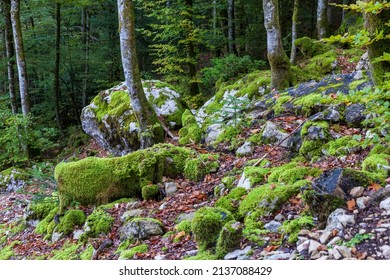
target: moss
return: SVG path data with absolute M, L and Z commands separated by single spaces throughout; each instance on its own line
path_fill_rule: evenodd
M 254 210 L 246 215 L 244 221 L 244 225 L 243 234 L 245 238 L 261 246 L 264 245 L 265 242 L 261 236 L 263 234 L 269 232 L 265 230 L 264 231 L 263 223 L 261 219 L 263 215 L 262 211 L 256 211 Z
M 311 177 L 318 177 L 322 172 L 320 169 L 307 167 L 295 167 L 297 168 L 288 169 L 283 171 L 280 175 L 278 179 L 278 183 L 292 184 L 303 179 L 310 176 Z
M 88 244 L 86 248 L 80 255 L 80 259 L 83 260 L 92 260 L 93 255 L 94 251 L 94 247 L 90 244 Z
M 233 220 L 228 222 L 223 226 L 223 227 L 220 233 L 217 241 L 216 250 L 216 255 L 218 258 L 222 258 L 228 253 L 238 248 L 240 244 L 242 236 L 242 225 L 238 222 Z
M 281 96 L 276 100 L 274 105 L 273 108 L 275 115 L 279 115 L 285 111 L 285 109 L 284 105 L 289 102 L 292 101 L 293 98 L 290 96 Z
M 197 255 L 190 257 L 186 257 L 183 259 L 188 260 L 217 260 L 218 258 L 217 256 L 209 251 L 199 251 Z
M 81 226 L 85 223 L 86 217 L 83 211 L 79 210 L 68 210 L 65 215 L 61 218 L 57 228 L 57 232 L 61 233 L 68 234 L 72 232 L 76 226 Z
M 121 252 L 119 259 L 124 260 L 128 259 L 132 259 L 133 258 L 135 254 L 140 253 L 146 253 L 148 250 L 149 249 L 147 244 L 141 244 L 143 245 L 136 246 L 132 248 L 129 250 L 125 250 Z
M 299 154 L 304 157 L 305 157 L 305 159 L 314 161 L 314 159 L 318 159 L 322 154 L 322 149 L 323 142 L 319 140 L 314 140 L 316 141 L 305 141 L 303 142 L 299 151 Z
M 331 50 L 333 48 L 328 44 L 324 43 L 324 42 L 309 38 L 310 37 L 303 37 L 295 40 L 294 45 L 300 50 L 304 56 L 311 57 L 325 53 Z
M 337 59 L 337 53 L 333 50 L 331 50 L 327 52 L 316 56 L 311 59 L 309 63 L 305 68 L 304 70 L 313 75 L 314 75 L 316 80 L 320 80 L 322 78 L 327 74 L 329 74 L 332 72 L 334 63 Z
M 321 157 L 322 153 L 323 146 L 329 141 L 330 134 L 329 133 L 329 126 L 328 122 L 323 121 L 317 122 L 307 121 L 303 126 L 301 130 L 301 135 L 303 142 L 299 150 L 299 154 L 308 160 L 313 160 L 317 158 Z M 322 138 L 311 140 L 307 137 L 309 129 L 314 126 L 322 130 Z M 321 133 L 318 134 L 321 135 Z
M 175 226 L 175 229 L 179 232 L 183 231 L 187 234 L 190 234 L 191 232 L 191 220 L 185 220 L 181 222 Z
M 312 216 L 302 216 L 293 220 L 288 220 L 284 222 L 280 229 L 283 233 L 288 235 L 288 242 L 291 244 L 295 244 L 295 243 L 298 239 L 298 233 L 299 233 L 301 229 L 309 229 L 314 226 L 314 220 Z
M 302 126 L 301 133 L 301 137 L 305 137 L 308 133 L 309 128 L 315 126 L 321 128 L 325 131 L 325 134 L 328 134 L 329 128 L 329 123 L 325 121 L 314 122 L 312 121 L 308 121 Z
M 386 154 L 374 154 L 372 155 L 367 157 L 362 163 L 362 169 L 365 171 L 376 173 L 381 176 L 386 177 L 389 175 L 390 171 L 390 155 Z
M 218 155 L 206 154 L 201 154 L 196 158 L 190 159 L 186 161 L 184 170 L 184 174 L 187 179 L 194 181 L 198 181 L 202 180 L 205 175 L 216 172 L 219 168 Z
M 302 185 L 302 181 L 299 181 L 291 185 L 271 184 L 267 184 L 254 189 L 253 189 L 241 203 L 239 207 L 239 215 L 244 216 L 253 211 L 257 211 L 264 215 L 272 213 L 281 205 L 293 196 L 298 194 Z
M 295 163 L 288 163 L 281 166 L 272 168 L 269 168 L 269 174 L 268 172 L 267 180 L 264 180 L 264 182 L 275 183 L 279 181 L 279 178 L 282 173 L 288 170 L 297 168 L 299 164 Z
M 215 205 L 216 207 L 225 209 L 232 213 L 235 217 L 237 215 L 239 204 L 242 199 L 247 193 L 247 191 L 243 188 L 235 188 L 227 195 L 222 197 L 218 200 L 216 201 Z
M 329 142 L 325 145 L 324 149 L 326 150 L 329 155 L 335 156 L 346 155 L 350 153 L 350 151 L 357 149 L 362 145 L 357 141 L 352 138 L 352 136 L 345 136 Z
M 56 207 L 52 209 L 43 220 L 38 223 L 34 231 L 35 233 L 43 235 L 47 235 L 49 234 L 51 235 L 54 230 L 56 226 L 54 219 L 55 215 L 58 213 L 59 209 L 60 208 Z
M 127 250 L 132 243 L 133 241 L 131 239 L 127 239 L 123 241 L 119 244 L 119 245 L 115 253 L 116 254 L 120 254 L 122 251 Z
M 81 237 L 81 240 L 85 240 L 89 237 L 97 237 L 102 234 L 106 234 L 111 230 L 111 226 L 114 220 L 111 216 L 101 209 L 96 209 L 92 212 L 93 213 L 87 217 L 86 223 L 87 229 Z
M 74 201 L 83 205 L 94 204 L 100 205 L 108 203 L 124 197 L 141 197 L 141 187 L 150 182 L 155 183 L 161 182 L 163 176 L 176 176 L 184 172 L 185 161 L 193 151 L 189 149 L 178 147 L 168 144 L 159 144 L 144 150 L 140 150 L 123 157 L 113 158 L 98 158 L 92 157 L 81 160 L 77 162 L 63 163 L 56 166 L 55 173 L 55 177 L 58 183 L 58 187 L 60 202 L 60 208 L 61 212 Z
M 320 106 L 324 104 L 328 104 L 332 103 L 331 97 L 330 99 L 329 96 L 325 96 L 320 93 L 311 93 L 313 94 L 306 95 L 302 97 L 298 98 L 293 101 L 293 104 L 299 108 L 298 110 L 300 114 L 307 116 L 310 116 L 318 111 L 317 107 L 322 107 Z
M 95 97 L 91 102 L 97 106 L 94 110 L 98 121 L 100 121 L 106 116 L 114 116 L 123 115 L 127 111 L 131 110 L 131 105 L 130 98 L 127 92 L 123 91 L 116 91 L 111 93 L 111 97 L 109 102 L 109 104 L 104 96 L 104 91 Z
M 13 249 L 15 245 L 21 244 L 21 242 L 19 241 L 15 241 L 10 244 L 11 245 L 6 246 L 0 250 L 0 260 L 8 260 L 15 256 Z
M 251 167 L 245 167 L 244 172 L 246 178 L 249 178 L 250 182 L 252 186 L 265 183 L 267 182 L 267 177 L 269 174 L 271 170 L 271 168 L 255 167 L 249 166 Z
M 20 219 L 10 224 L 10 228 L 9 231 L 10 235 L 14 236 L 20 233 L 26 229 L 27 228 L 27 224 L 26 220 L 22 219 Z
M 156 185 L 146 185 L 142 187 L 142 198 L 145 200 L 153 200 L 157 198 L 160 192 L 160 188 Z
M 183 114 L 182 115 L 182 121 L 183 127 L 179 132 L 179 144 L 184 145 L 190 144 L 193 143 L 198 143 L 201 141 L 202 137 L 202 131 L 198 125 L 195 118 L 191 112 L 190 110 L 185 110 Z
M 234 219 L 233 218 L 232 214 L 228 211 L 224 209 L 209 207 L 203 207 L 196 212 L 192 221 L 191 228 L 194 235 L 195 239 L 198 243 L 198 246 L 201 251 L 205 250 L 215 244 L 218 238 L 219 233 L 224 225 L 229 221 Z
M 369 156 L 371 156 L 377 154 L 390 154 L 390 147 L 389 147 L 385 145 L 378 144 L 374 146 L 370 151 Z
M 224 184 L 225 188 L 229 189 L 233 188 L 233 185 L 237 178 L 235 177 L 237 176 L 226 176 L 222 178 L 221 181 Z
M 78 248 L 79 250 L 80 244 L 71 243 L 66 241 L 60 250 L 55 250 L 51 253 L 53 253 L 53 256 L 49 259 L 54 260 L 75 260 L 79 259 Z
M 244 142 L 243 141 L 243 140 L 237 137 L 241 132 L 241 128 L 240 130 L 238 126 L 227 126 L 217 138 L 214 143 L 215 144 L 226 143 L 230 144 L 229 148 L 231 149 L 235 149 Z
M 365 79 L 360 79 L 362 80 L 357 80 L 352 82 L 348 85 L 350 90 L 355 90 L 362 84 L 368 81 Z
M 137 200 L 133 198 L 122 198 L 120 199 L 119 199 L 113 202 L 107 204 L 101 205 L 100 204 L 99 208 L 106 210 L 114 208 L 116 205 L 126 203 L 133 202 Z
M 45 218 L 53 209 L 57 207 L 57 204 L 55 203 L 43 202 L 39 203 L 34 203 L 30 204 L 28 210 L 31 213 L 28 215 L 28 219 L 35 220 L 41 220 Z

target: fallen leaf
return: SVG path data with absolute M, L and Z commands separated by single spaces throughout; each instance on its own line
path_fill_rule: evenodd
M 174 239 L 176 240 L 180 240 L 181 239 L 185 236 L 186 236 L 186 235 L 185 231 L 183 231 L 179 232 L 178 234 L 176 234 Z
M 332 99 L 337 99 L 337 94 L 333 93 L 331 93 L 330 96 Z
M 377 191 L 382 188 L 381 185 L 375 183 L 371 185 L 367 188 L 371 190 Z
M 270 245 L 268 246 L 264 249 L 266 252 L 271 252 L 276 250 L 279 246 L 272 245 Z
M 274 189 L 276 188 L 276 184 L 272 183 L 274 184 L 272 184 L 268 187 L 273 190 Z
M 347 206 L 348 210 L 353 211 L 355 209 L 356 205 L 356 203 L 354 199 L 352 199 L 347 202 Z

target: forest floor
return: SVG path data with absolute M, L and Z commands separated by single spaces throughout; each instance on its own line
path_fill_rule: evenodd
M 178 191 L 174 196 L 166 197 L 159 201 L 144 201 L 140 200 L 135 203 L 116 203 L 108 212 L 115 220 L 110 232 L 106 235 L 98 238 L 92 238 L 88 241 L 94 248 L 93 259 L 118 259 L 119 255 L 116 251 L 120 243 L 119 229 L 122 224 L 121 218 L 124 213 L 131 209 L 142 209 L 141 217 L 148 217 L 158 219 L 163 223 L 164 231 L 175 233 L 168 236 L 156 236 L 142 242 L 148 245 L 149 249 L 147 253 L 136 253 L 133 259 L 157 259 L 176 260 L 195 255 L 197 251 L 197 244 L 192 235 L 176 231 L 175 222 L 179 214 L 191 213 L 204 206 L 213 206 L 217 198 L 214 195 L 214 188 L 220 184 L 224 174 L 236 168 L 242 168 L 247 161 L 260 158 L 266 154 L 266 158 L 276 166 L 281 165 L 290 161 L 289 154 L 284 148 L 278 147 L 274 149 L 269 145 L 257 146 L 250 157 L 236 157 L 234 152 L 229 151 L 228 144 L 212 148 L 199 145 L 190 147 L 200 153 L 220 153 L 219 159 L 220 167 L 217 173 L 207 175 L 202 182 L 192 182 L 180 176 L 174 180 L 178 187 Z M 31 180 L 25 188 L 16 192 L 0 194 L 0 225 L 10 225 L 9 230 L 14 230 L 14 234 L 8 234 L 7 245 L 14 242 L 12 259 L 50 259 L 56 251 L 62 248 L 65 243 L 71 244 L 79 242 L 70 234 L 53 242 L 44 240 L 42 235 L 34 233 L 36 224 L 29 222 L 22 224 L 22 218 L 29 203 L 44 192 L 49 195 L 55 188 L 42 188 L 42 186 L 53 184 L 49 181 Z M 345 207 L 348 215 L 352 215 L 355 219 L 354 223 L 340 232 L 335 231 L 330 238 L 337 239 L 338 245 L 348 245 L 351 254 L 343 257 L 359 259 L 383 259 L 384 255 L 381 249 L 383 245 L 389 244 L 390 228 L 390 214 L 373 205 L 364 209 L 357 207 L 355 202 L 350 202 Z M 317 259 L 327 255 L 326 251 L 330 249 L 320 244 L 315 248 L 319 253 L 314 257 L 309 247 L 297 254 L 297 245 L 288 243 L 281 232 L 269 232 L 262 246 L 243 238 L 240 243 L 240 249 L 249 248 L 252 252 L 250 259 Z M 359 165 L 369 152 L 367 147 L 342 158 L 338 157 L 327 157 L 318 162 L 306 165 L 324 170 L 328 170 L 338 167 L 346 167 L 353 168 Z M 264 224 L 274 220 L 277 215 L 284 217 L 296 216 L 306 210 L 301 196 L 297 195 L 284 204 L 279 210 L 271 215 L 261 218 Z M 302 122 L 302 118 L 288 115 L 271 120 L 281 125 L 289 132 L 293 131 Z M 97 146 L 92 139 L 88 144 L 82 147 L 77 157 L 84 158 L 92 151 L 99 157 L 107 157 L 107 152 Z M 323 232 L 315 227 L 310 230 L 304 230 L 299 234 L 302 242 L 309 240 L 318 241 Z M 343 135 L 364 135 L 363 129 L 341 127 L 339 132 Z M 249 128 L 245 128 L 238 138 L 246 139 L 260 128 L 255 125 Z M 362 195 L 371 196 L 377 189 L 377 185 L 367 187 Z M 85 213 L 92 213 L 93 207 L 80 207 Z M 168 139 L 165 141 L 177 144 L 174 140 Z M 390 185 L 390 177 L 385 181 Z

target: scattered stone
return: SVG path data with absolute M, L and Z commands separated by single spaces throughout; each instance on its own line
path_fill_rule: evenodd
M 366 232 L 366 230 L 364 229 L 360 229 L 359 232 L 359 234 L 365 234 Z
M 388 212 L 390 212 L 390 197 L 388 198 L 387 198 L 380 203 L 380 208 L 386 210 Z
M 73 233 L 73 239 L 78 240 L 79 240 L 81 236 L 84 232 L 83 230 L 75 230 Z
M 166 196 L 174 196 L 178 189 L 177 186 L 178 185 L 174 182 L 166 182 L 165 185 L 165 190 Z
M 343 225 L 341 226 L 347 227 L 347 226 L 355 224 L 355 222 L 354 215 L 340 215 L 338 218 L 339 222 Z
M 298 252 L 301 253 L 306 250 L 306 252 L 309 248 L 310 244 L 310 240 L 307 240 L 298 246 L 297 247 Z
M 390 247 L 389 245 L 385 245 L 381 247 L 382 253 L 385 259 L 390 260 Z
M 349 126 L 356 127 L 360 127 L 362 121 L 365 120 L 365 116 L 364 112 L 365 110 L 365 106 L 362 104 L 352 104 L 347 107 L 346 106 L 345 116 L 345 120 Z
M 274 233 L 278 232 L 278 229 L 283 225 L 279 222 L 275 221 L 272 221 L 264 225 L 264 228 L 269 231 Z
M 132 219 L 130 218 L 140 217 L 143 211 L 142 209 L 134 209 L 132 210 L 126 211 L 121 217 L 121 219 L 120 217 L 121 222 L 125 222 L 127 220 Z
M 135 209 L 141 206 L 141 202 L 139 201 L 134 201 L 127 203 L 126 208 L 126 210 Z
M 250 142 L 245 142 L 241 147 L 237 149 L 236 154 L 238 156 L 248 156 L 252 155 L 254 148 L 252 143 Z
M 124 224 L 120 229 L 120 240 L 133 239 L 138 239 L 143 240 L 148 239 L 153 236 L 163 235 L 163 230 L 162 225 L 160 221 L 154 219 L 142 218 L 137 218 L 139 219 L 134 219 L 124 223 Z
M 357 198 L 362 196 L 364 192 L 364 188 L 362 187 L 356 187 L 352 189 L 351 188 L 350 194 L 353 198 Z
M 340 252 L 335 248 L 331 249 L 329 251 L 330 256 L 334 258 L 332 259 L 338 260 L 342 259 L 342 256 Z
M 327 244 L 326 245 L 327 247 L 331 247 L 337 243 L 343 240 L 338 236 L 337 236 L 335 237 Z
M 351 252 L 351 251 L 348 247 L 344 246 L 335 246 L 335 249 L 340 253 L 343 258 L 350 258 L 352 257 Z
M 283 214 L 279 214 L 275 216 L 274 220 L 279 222 L 283 222 L 286 218 Z
M 251 252 L 252 248 L 251 246 L 248 246 L 241 250 L 239 250 L 239 249 L 229 253 L 225 255 L 224 260 L 229 260 L 242 259 L 248 257 L 248 254 Z
M 51 239 L 52 243 L 54 243 L 58 241 L 62 238 L 63 234 L 64 233 L 60 233 L 54 232 L 53 231 Z
M 356 199 L 356 203 L 359 209 L 365 209 L 367 206 L 369 202 L 370 198 L 371 197 L 366 196 L 364 197 L 360 197 Z
M 169 203 L 165 202 L 161 204 L 159 208 L 159 210 L 163 210 L 167 208 L 166 207 L 169 205 L 167 204 Z
M 224 130 L 223 126 L 220 124 L 213 124 L 209 126 L 208 127 L 206 131 L 205 143 L 208 144 L 209 144 L 215 141 L 221 134 Z
M 183 221 L 188 220 L 192 220 L 195 214 L 195 212 L 191 212 L 189 213 L 183 213 L 178 216 L 176 220 L 177 225 L 178 224 Z
M 193 257 L 191 256 L 196 256 L 198 254 L 198 250 L 190 250 L 192 251 L 187 251 L 186 254 L 186 256 Z
M 322 244 L 314 240 L 310 240 L 309 248 L 308 249 L 308 253 L 309 255 L 313 255 L 314 253 L 318 252 L 318 248 L 322 246 Z
M 286 253 L 278 251 L 276 251 L 275 254 L 270 255 L 265 257 L 264 259 L 267 260 L 287 260 L 289 259 L 291 255 L 290 253 Z
M 165 260 L 166 258 L 166 256 L 164 255 L 157 254 L 154 259 L 157 260 Z
M 265 124 L 265 125 L 262 132 L 262 139 L 263 139 L 265 143 L 269 143 L 277 145 L 284 139 L 289 135 L 285 132 L 279 127 L 273 123 L 269 121 Z M 285 141 L 279 146 L 289 148 L 288 141 Z
M 246 172 L 243 172 L 239 181 L 237 185 L 237 187 L 241 187 L 246 189 L 247 190 L 251 189 L 252 186 L 249 178 L 246 178 L 245 173 Z
M 327 231 L 325 230 L 321 235 L 319 239 L 320 243 L 325 244 L 328 242 L 332 234 L 332 232 L 331 231 Z

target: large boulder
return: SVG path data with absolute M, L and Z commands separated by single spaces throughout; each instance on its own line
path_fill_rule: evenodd
M 101 92 L 92 100 L 91 104 L 85 107 L 82 111 L 81 118 L 83 130 L 89 135 L 95 139 L 100 146 L 117 156 L 126 154 L 139 149 L 140 146 L 138 122 L 132 108 L 130 100 L 125 83 L 122 83 L 114 87 Z M 159 118 L 164 121 L 166 125 L 172 128 L 177 128 L 181 127 L 181 117 L 184 110 L 183 106 L 180 101 L 180 95 L 165 84 L 159 81 L 152 80 L 148 81 L 143 81 L 144 90 L 147 98 L 151 104 Z
M 120 240 L 128 240 L 126 239 L 134 240 L 143 240 L 148 239 L 153 236 L 163 235 L 164 231 L 163 232 L 163 227 L 161 222 L 157 220 L 149 218 L 136 218 L 124 223 L 124 224 L 120 229 Z

